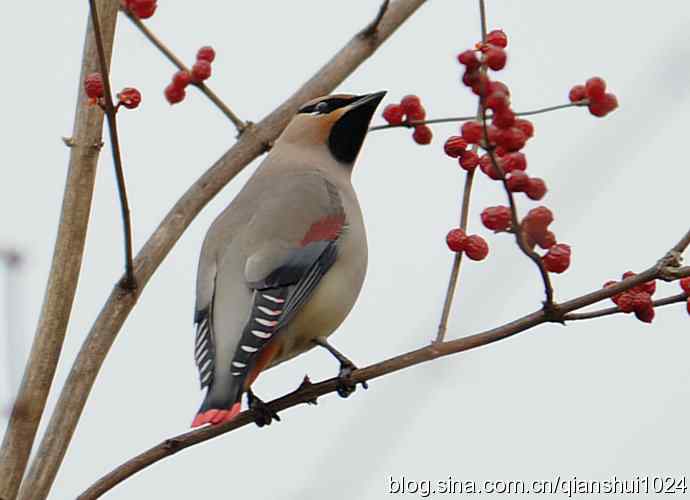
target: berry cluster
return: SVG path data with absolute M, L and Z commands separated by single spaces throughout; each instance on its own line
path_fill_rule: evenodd
M 587 80 L 585 85 L 575 85 L 569 92 L 569 100 L 574 103 L 586 101 L 591 114 L 598 117 L 604 117 L 618 107 L 618 101 L 614 94 L 606 92 L 606 82 L 601 78 L 596 76 Z
M 690 277 L 685 277 L 687 278 L 682 278 L 679 283 L 681 287 L 684 292 L 688 297 L 686 304 L 687 304 L 687 311 L 689 315 L 690 313 Z
M 141 19 L 146 19 L 152 17 L 155 12 L 157 8 L 157 0 L 122 0 L 122 6 L 127 10 L 137 17 Z
M 104 95 L 104 82 L 100 73 L 92 73 L 87 75 L 84 81 L 85 92 L 91 103 L 99 105 L 103 109 L 104 105 L 103 99 Z M 138 107 L 142 99 L 140 91 L 135 88 L 129 87 L 124 87 L 117 95 L 118 101 L 116 105 L 116 112 L 121 105 L 128 109 L 133 109 Z
M 630 313 L 634 312 L 636 317 L 641 321 L 648 323 L 652 322 L 655 315 L 655 311 L 653 306 L 652 297 L 656 290 L 656 285 L 655 281 L 649 281 L 624 292 L 615 295 L 610 299 L 625 313 Z M 622 275 L 622 279 L 633 277 L 637 274 L 629 270 Z M 604 288 L 617 284 L 617 281 L 609 281 L 604 284 Z
M 450 250 L 454 252 L 464 252 L 471 259 L 477 261 L 483 260 L 489 254 L 489 248 L 487 243 L 480 235 L 467 235 L 463 229 L 459 228 L 450 230 L 446 237 L 446 242 Z
M 415 128 L 412 137 L 417 144 L 424 145 L 431 143 L 433 134 L 431 129 L 426 124 L 420 124 L 414 125 L 414 122 L 420 122 L 425 120 L 426 116 L 426 112 L 419 97 L 415 95 L 405 95 L 399 104 L 395 103 L 387 105 L 384 109 L 382 114 L 387 123 L 391 125 L 401 125 L 406 124 Z
M 212 71 L 211 64 L 215 58 L 215 52 L 213 48 L 209 46 L 204 46 L 198 50 L 196 57 L 196 61 L 192 67 L 191 71 L 181 70 L 175 73 L 170 84 L 165 88 L 164 93 L 165 97 L 171 105 L 181 102 L 186 96 L 186 87 L 192 83 L 199 84 L 211 77 Z

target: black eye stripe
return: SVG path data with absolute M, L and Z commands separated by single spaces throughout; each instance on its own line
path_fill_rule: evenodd
M 346 98 L 334 97 L 332 98 L 325 99 L 317 103 L 304 107 L 299 110 L 299 113 L 312 113 L 316 112 L 322 114 L 329 113 L 334 110 L 351 104 L 356 99 L 352 98 Z

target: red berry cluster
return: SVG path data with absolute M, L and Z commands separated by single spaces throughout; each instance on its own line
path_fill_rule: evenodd
M 489 254 L 489 248 L 487 243 L 480 235 L 468 235 L 460 228 L 450 230 L 446 237 L 447 244 L 450 250 L 454 252 L 463 252 L 471 259 L 477 261 L 483 260 Z
M 687 311 L 689 315 L 690 313 L 690 277 L 685 277 L 687 278 L 682 278 L 679 283 L 682 289 L 687 296 L 688 294 L 687 305 Z
M 417 122 L 425 120 L 426 116 L 426 112 L 419 97 L 415 95 L 405 95 L 399 104 L 395 103 L 387 105 L 384 109 L 382 115 L 388 124 L 393 125 L 413 124 L 413 122 Z M 431 130 L 426 124 L 414 125 L 414 131 L 412 137 L 416 144 L 425 145 L 430 143 L 433 135 Z
M 123 0 L 122 3 L 123 7 L 137 17 L 141 19 L 146 19 L 152 17 L 155 12 L 157 8 L 157 0 Z
M 652 297 L 656 290 L 656 285 L 655 281 L 650 281 L 615 295 L 610 299 L 625 313 L 629 313 L 634 312 L 636 316 L 639 320 L 650 324 L 654 320 L 655 313 L 652 300 Z M 629 270 L 622 275 L 622 279 L 633 277 L 637 274 Z M 617 284 L 617 281 L 609 281 L 604 284 L 604 288 Z
M 192 67 L 191 72 L 181 70 L 175 73 L 170 84 L 165 88 L 164 93 L 165 97 L 171 105 L 181 102 L 186 96 L 186 87 L 192 83 L 198 84 L 210 78 L 212 71 L 211 64 L 215 58 L 215 52 L 213 48 L 209 46 L 204 46 L 198 50 L 196 57 L 196 61 Z
M 103 108 L 104 106 L 103 100 L 104 94 L 104 82 L 100 73 L 92 73 L 87 75 L 84 81 L 85 92 L 91 103 L 96 104 Z M 135 88 L 130 87 L 126 87 L 117 94 L 118 101 L 116 107 L 116 111 L 121 106 L 131 109 L 137 108 L 141 102 L 142 97 L 140 91 Z
M 591 114 L 598 117 L 604 117 L 618 107 L 618 103 L 617 98 L 614 94 L 606 92 L 606 82 L 601 78 L 596 76 L 587 80 L 585 85 L 575 85 L 569 92 L 569 100 L 574 103 L 588 100 L 587 104 Z
M 553 222 L 554 217 L 551 211 L 546 207 L 540 206 L 530 210 L 521 222 L 521 227 L 522 235 L 527 246 L 532 249 L 536 246 L 548 251 L 542 257 L 542 262 L 546 270 L 553 273 L 561 273 L 567 270 L 570 266 L 571 254 L 571 247 L 563 243 L 557 243 L 556 237 L 554 233 L 548 229 L 549 225 Z

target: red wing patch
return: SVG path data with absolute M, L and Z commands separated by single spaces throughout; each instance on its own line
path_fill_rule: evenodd
M 311 242 L 329 240 L 336 240 L 341 233 L 345 224 L 345 213 L 338 213 L 340 214 L 328 215 L 318 220 L 312 224 L 301 242 L 301 246 L 305 246 Z

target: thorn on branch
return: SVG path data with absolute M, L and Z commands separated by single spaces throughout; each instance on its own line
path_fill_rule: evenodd
M 62 139 L 63 143 L 69 148 L 76 146 L 76 143 L 73 137 L 64 137 L 63 135 Z
M 308 375 L 305 375 L 302 382 L 300 384 L 295 392 L 299 392 L 303 390 L 307 390 L 311 388 L 314 384 L 311 381 Z M 318 404 L 317 397 L 312 398 L 314 399 L 310 399 L 306 401 L 307 404 L 312 405 L 316 405 Z
M 375 36 L 378 30 L 378 28 L 389 6 L 390 0 L 384 0 L 374 20 L 362 30 L 358 35 L 363 38 L 367 38 Z

